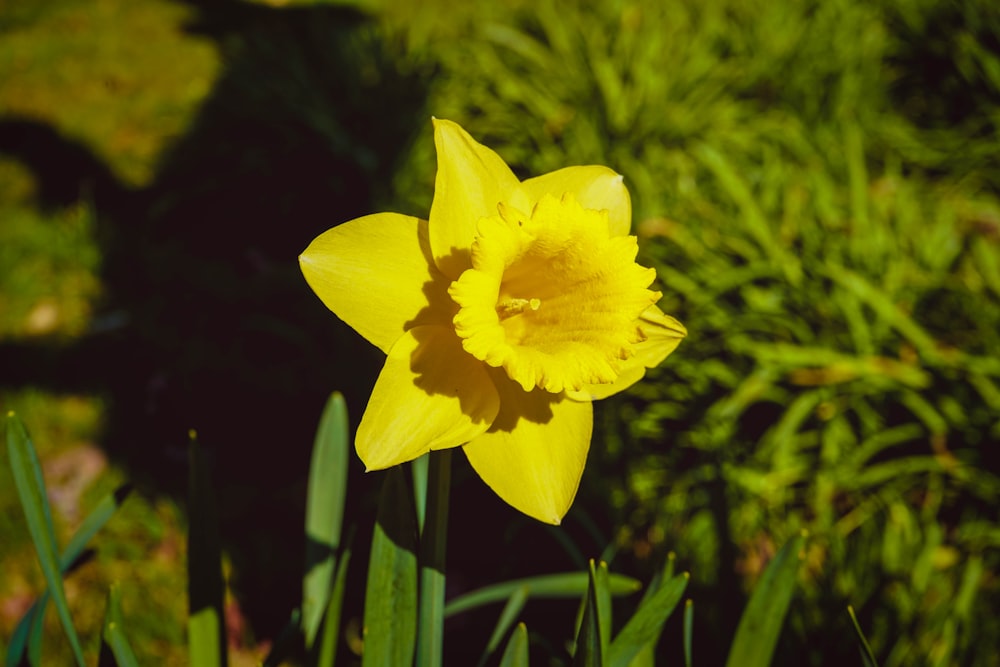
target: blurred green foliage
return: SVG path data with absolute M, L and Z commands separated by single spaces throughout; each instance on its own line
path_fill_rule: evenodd
M 374 0 L 360 5 L 377 19 L 359 44 L 380 42 L 396 70 L 420 77 L 428 84 L 427 114 L 455 119 L 526 177 L 571 164 L 606 164 L 626 175 L 642 252 L 661 277 L 664 309 L 686 323 L 691 335 L 663 367 L 626 395 L 604 403 L 579 505 L 610 492 L 623 552 L 644 568 L 669 548 L 692 576 L 696 664 L 721 664 L 739 617 L 733 591 L 748 591 L 779 546 L 804 528 L 811 532 L 802 581 L 779 645 L 776 664 L 845 664 L 858 658 L 846 606 L 851 603 L 881 665 L 995 665 L 1000 571 L 999 470 L 987 453 L 1000 438 L 1000 10 L 990 0 L 852 0 L 601 2 L 541 0 L 482 3 L 455 10 L 446 0 Z M 19 76 L 0 77 L 0 110 L 41 116 L 91 143 L 128 182 L 143 183 L 162 145 L 182 127 L 212 82 L 219 61 L 197 37 L 179 36 L 187 8 L 165 0 L 137 3 L 59 1 L 43 8 L 0 8 L 0 68 Z M 80 332 L 99 289 L 88 204 L 51 214 L 29 208 L 33 185 L 15 163 L 0 163 L 0 336 Z M 429 209 L 435 157 L 427 128 L 395 169 L 392 182 L 373 187 L 385 205 L 411 214 Z M 134 557 L 130 541 L 151 539 L 138 526 L 173 533 L 171 511 L 146 507 L 100 551 L 114 568 Z M 142 631 L 176 645 L 183 630 L 130 617 L 132 644 L 143 646 Z M 102 94 L 94 70 L 129 94 Z M 65 315 L 53 330 L 46 297 Z M 72 60 L 88 63 L 87 75 L 63 67 Z M 2 396 L 30 420 L 19 396 Z

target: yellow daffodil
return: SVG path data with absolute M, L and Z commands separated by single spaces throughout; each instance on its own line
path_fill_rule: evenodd
M 434 450 L 462 446 L 475 472 L 507 503 L 541 521 L 558 524 L 573 502 L 587 457 L 593 425 L 592 403 L 632 385 L 674 350 L 686 333 L 683 325 L 654 306 L 661 294 L 650 289 L 655 271 L 636 265 L 637 239 L 630 235 L 631 203 L 621 176 L 601 166 L 570 167 L 520 182 L 496 153 L 472 139 L 457 123 L 434 120 L 438 168 L 429 220 L 392 213 L 373 214 L 344 223 L 318 236 L 300 257 L 301 270 L 312 289 L 335 314 L 388 355 L 357 431 L 356 449 L 369 470 L 391 467 Z

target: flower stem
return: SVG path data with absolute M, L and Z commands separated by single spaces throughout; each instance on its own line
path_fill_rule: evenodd
M 430 452 L 427 482 L 426 509 L 420 540 L 419 569 L 420 584 L 419 603 L 419 625 L 417 641 L 416 662 L 417 667 L 441 667 L 443 654 L 444 601 L 445 593 L 445 563 L 449 493 L 451 472 L 450 467 L 451 450 Z

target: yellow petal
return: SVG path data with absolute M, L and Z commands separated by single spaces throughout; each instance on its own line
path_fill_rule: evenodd
M 630 198 L 621 176 L 605 166 L 576 166 L 562 169 L 524 181 L 522 187 L 532 203 L 538 202 L 546 193 L 558 197 L 568 192 L 585 208 L 596 210 L 607 210 L 610 236 L 623 236 L 629 233 L 631 226 L 631 207 Z
M 459 446 L 483 433 L 493 422 L 499 410 L 499 396 L 484 364 L 465 352 L 450 326 L 421 326 L 407 331 L 390 350 L 357 431 L 356 450 L 368 470 L 383 469 L 418 457 L 429 451 Z
M 571 505 L 577 491 L 589 448 L 593 424 L 592 405 L 588 402 L 577 402 L 540 390 L 526 392 L 513 382 L 495 372 L 494 377 L 501 396 L 501 409 L 491 428 L 463 448 L 472 466 L 484 481 L 506 502 L 527 515 L 549 524 L 559 524 Z
M 469 250 L 476 233 L 477 223 L 481 218 L 495 216 L 498 204 L 503 201 L 518 205 L 519 181 L 499 155 L 474 140 L 467 132 L 454 122 L 435 119 L 434 124 L 438 165 L 435 183 L 435 193 L 430 212 L 430 238 L 434 259 L 441 272 L 454 279 L 471 266 Z
M 635 345 L 636 359 L 640 361 L 648 368 L 657 366 L 676 349 L 683 338 L 687 336 L 687 331 L 683 324 L 671 316 L 667 315 L 655 305 L 650 307 L 641 315 L 639 323 L 639 331 L 645 336 L 645 340 Z
M 681 341 L 687 334 L 686 328 L 676 319 L 663 313 L 655 304 L 644 311 L 639 320 L 638 327 L 644 340 L 633 345 L 635 355 L 623 363 L 618 378 L 611 384 L 591 384 L 578 391 L 570 391 L 566 394 L 574 400 L 581 401 L 601 400 L 624 390 L 637 382 L 644 376 L 646 369 L 657 366 L 676 349 Z
M 414 217 L 381 212 L 346 222 L 318 236 L 299 257 L 300 266 L 307 282 L 328 308 L 373 344 L 386 353 L 406 329 L 419 324 L 448 322 L 457 310 L 446 293 L 449 282 L 434 266 L 430 251 L 427 222 Z

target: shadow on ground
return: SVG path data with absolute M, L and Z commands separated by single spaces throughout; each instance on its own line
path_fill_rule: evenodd
M 34 120 L 0 118 L 0 151 L 25 164 L 35 174 L 39 208 L 55 209 L 90 200 L 97 215 L 105 299 L 91 334 L 67 344 L 10 342 L 0 345 L 0 362 L 6 387 L 39 386 L 54 391 L 80 391 L 103 395 L 108 400 L 106 447 L 143 490 L 185 497 L 187 430 L 193 427 L 214 459 L 214 478 L 220 490 L 222 532 L 241 580 L 235 583 L 259 636 L 272 636 L 298 598 L 303 548 L 302 499 L 313 434 L 328 392 L 341 389 L 357 419 L 382 361 L 380 353 L 332 316 L 306 286 L 297 267 L 297 256 L 313 237 L 336 223 L 370 212 L 416 133 L 430 131 L 423 80 L 400 72 L 365 16 L 330 7 L 276 9 L 229 0 L 217 2 L 190 0 L 195 18 L 186 29 L 214 40 L 228 64 L 186 134 L 164 153 L 152 183 L 141 189 L 128 189 L 83 145 Z M 352 470 L 352 490 L 364 490 L 364 480 Z M 351 504 L 371 494 L 352 493 Z

